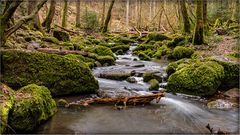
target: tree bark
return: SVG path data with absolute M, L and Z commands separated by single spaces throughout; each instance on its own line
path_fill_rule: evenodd
M 240 8 L 240 4 L 239 0 L 235 0 L 234 9 L 233 15 L 232 16 L 232 20 L 237 21 L 239 24 L 239 17 L 240 19 L 239 13 L 240 15 L 239 11 L 240 13 L 239 8 Z
M 39 16 L 38 12 L 33 19 L 30 24 L 32 24 L 34 27 L 36 29 L 42 32 L 43 32 L 43 29 L 42 29 L 39 17 Z M 28 15 L 30 15 L 35 7 L 36 7 L 37 3 L 37 1 L 32 0 L 28 0 Z
M 76 0 L 76 11 L 77 9 L 76 18 L 76 27 L 80 28 L 80 24 L 81 26 L 80 21 L 80 0 Z
M 66 27 L 67 16 L 68 6 L 68 0 L 64 0 L 64 4 L 62 16 L 62 27 Z
M 50 7 L 49 11 L 46 18 L 42 24 L 42 26 L 46 28 L 47 32 L 50 32 L 51 28 L 51 24 L 53 20 L 55 12 L 56 2 L 56 0 L 51 0 Z
M 105 12 L 105 8 L 106 2 L 107 1 L 103 0 L 103 2 L 102 9 L 103 7 L 102 13 L 101 24 L 101 28 L 105 27 L 104 26 Z
M 186 1 L 184 0 L 180 0 L 180 3 L 182 16 L 184 27 L 184 33 L 185 33 L 189 34 L 190 32 L 190 25 L 189 18 L 186 7 Z
M 110 6 L 108 10 L 107 16 L 105 20 L 104 26 L 102 30 L 103 34 L 104 33 L 108 31 L 108 25 L 111 18 L 111 14 L 113 6 L 115 2 L 115 0 L 111 0 Z
M 126 5 L 126 26 L 128 29 L 129 25 L 129 0 L 127 0 Z
M 196 22 L 194 34 L 193 39 L 193 45 L 200 45 L 204 43 L 204 29 L 203 14 L 203 0 L 196 0 L 197 7 L 196 10 L 196 20 L 197 18 Z
M 28 22 L 33 19 L 38 12 L 41 8 L 47 1 L 48 0 L 41 0 L 36 6 L 33 10 L 31 14 L 20 19 L 19 21 L 9 28 L 6 27 L 6 25 L 10 20 L 10 19 L 16 10 L 19 5 L 20 5 L 22 1 L 14 1 L 9 7 L 6 11 L 0 18 L 0 24 L 1 22 L 0 29 L 0 33 L 1 45 L 4 45 L 8 37 L 21 27 L 23 24 Z

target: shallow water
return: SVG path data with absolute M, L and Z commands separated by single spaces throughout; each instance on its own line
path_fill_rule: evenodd
M 72 109 L 60 108 L 57 114 L 52 119 L 48 121 L 36 130 L 36 133 L 41 133 L 45 134 L 50 133 L 93 133 L 137 133 L 178 133 L 210 133 L 205 126 L 208 124 L 216 130 L 220 129 L 237 133 L 239 130 L 238 124 L 239 120 L 239 109 L 225 111 L 221 110 L 210 110 L 206 108 L 204 99 L 197 97 L 189 97 L 182 95 L 178 96 L 170 94 L 165 95 L 158 104 L 153 102 L 149 105 L 145 106 L 130 107 L 125 110 L 115 110 L 113 106 L 103 105 L 96 105 L 81 109 Z M 140 72 L 152 71 L 153 72 L 161 72 L 164 76 L 166 67 L 168 62 L 164 61 L 149 62 L 143 61 L 133 61 L 135 57 L 130 54 L 133 47 L 131 47 L 130 51 L 125 55 L 118 56 L 119 59 L 116 61 L 116 65 L 108 67 L 104 67 L 98 68 L 93 71 L 96 77 L 99 73 L 113 71 L 124 71 L 130 72 L 133 70 Z M 110 90 L 123 89 L 141 91 L 148 91 L 149 84 L 143 82 L 141 77 L 137 77 L 138 83 L 133 84 L 125 81 L 119 81 L 97 78 L 101 90 Z M 132 66 L 137 64 L 144 64 L 144 67 L 134 67 Z M 79 100 L 79 97 L 68 98 L 72 101 Z

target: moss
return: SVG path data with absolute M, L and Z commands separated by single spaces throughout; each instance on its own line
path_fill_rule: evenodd
M 148 50 L 148 49 L 155 50 L 156 48 L 156 46 L 147 44 L 141 44 L 139 45 L 133 50 L 134 52 Z
M 217 28 L 221 27 L 222 25 L 222 20 L 220 19 L 216 19 L 215 24 L 214 22 L 214 27 Z
M 85 48 L 84 51 L 88 52 L 95 53 L 100 56 L 110 56 L 114 57 L 114 55 L 111 49 L 107 47 L 103 46 L 97 46 L 93 47 Z
M 85 62 L 91 69 L 94 64 L 95 60 L 87 57 L 85 57 L 81 55 L 71 54 L 67 54 L 69 55 L 65 55 L 64 57 L 70 59 L 70 60 L 74 60 L 81 63 L 80 61 Z
M 1 124 L 0 129 L 0 134 L 4 133 L 6 130 L 6 128 L 8 124 L 8 118 L 9 118 L 8 116 L 9 112 L 12 108 L 15 102 L 16 98 L 15 96 L 15 92 L 10 88 L 7 85 L 0 83 L 0 97 L 1 95 L 0 110 L 1 121 L 0 126 Z
M 224 67 L 219 64 L 215 62 L 208 61 L 206 62 L 197 62 L 192 64 L 186 65 L 184 67 L 177 69 L 177 71 L 169 76 L 167 90 L 176 93 L 183 93 L 193 95 L 202 96 L 206 96 L 213 95 L 216 91 L 216 90 L 220 85 L 222 78 L 223 80 L 224 74 Z
M 188 42 L 186 38 L 185 37 L 185 36 L 179 34 L 175 34 L 175 36 L 174 34 L 172 38 L 174 38 L 169 42 L 167 44 L 168 47 L 174 48 L 174 47 L 183 45 L 187 43 Z
M 150 40 L 157 41 L 170 40 L 171 38 L 163 34 L 157 33 L 149 33 L 147 37 L 147 42 L 152 41 Z
M 114 73 L 108 73 L 106 74 L 100 74 L 100 76 L 98 77 L 103 78 L 114 80 L 125 80 L 132 75 L 129 73 L 120 73 L 122 74 Z
M 13 50 L 7 51 L 1 51 L 2 63 L 3 68 L 2 72 L 3 74 L 2 81 L 8 84 L 10 87 L 17 88 L 28 85 L 28 84 L 35 83 L 39 85 L 43 85 L 49 88 L 51 92 L 54 96 L 70 94 L 74 94 L 93 93 L 98 89 L 98 82 L 94 78 L 93 74 L 89 68 L 85 63 L 81 62 L 77 62 L 74 60 L 70 60 L 61 56 L 51 54 L 47 54 L 38 52 L 28 52 Z
M 164 45 L 159 48 L 158 49 L 156 53 L 154 55 L 155 58 L 159 58 L 160 60 L 161 56 L 170 55 L 171 55 L 172 51 L 172 50 L 165 45 Z
M 24 39 L 26 42 L 35 41 L 36 39 L 36 38 L 31 36 L 28 36 L 24 37 Z
M 131 46 L 127 45 L 116 45 L 118 46 L 111 47 L 111 49 L 113 52 L 117 52 L 118 50 L 122 50 L 124 53 L 129 50 L 129 47 Z
M 159 82 L 162 82 L 162 76 L 160 75 L 155 74 L 151 72 L 147 72 L 143 74 L 143 80 L 144 82 L 148 82 L 153 79 L 155 79 Z
M 142 52 L 138 53 L 138 56 L 140 60 L 150 61 L 151 59 L 149 56 Z
M 58 106 L 63 107 L 68 106 L 69 103 L 64 99 L 59 99 L 57 103 Z
M 63 41 L 66 42 L 70 41 L 70 37 L 68 33 L 64 32 L 65 31 L 54 30 L 53 32 L 53 36 L 59 40 L 59 41 Z
M 59 44 L 60 42 L 57 38 L 53 37 L 43 37 L 42 40 L 48 42 L 56 44 Z
M 32 132 L 39 124 L 48 119 L 56 113 L 57 109 L 55 101 L 52 98 L 50 92 L 47 88 L 43 86 L 39 86 L 35 84 L 31 84 L 22 88 L 16 92 L 16 101 L 14 105 L 12 110 L 9 115 L 9 125 L 18 133 Z
M 177 59 L 188 58 L 192 57 L 191 56 L 194 52 L 192 48 L 183 47 L 181 46 L 176 46 L 178 47 L 174 48 L 173 52 L 173 56 Z
M 124 54 L 123 50 L 119 49 L 121 50 L 118 50 L 114 53 L 117 55 L 123 55 Z
M 117 36 L 115 37 L 110 38 L 114 43 L 125 44 L 126 45 L 130 43 L 134 43 L 135 41 L 127 37 Z
M 215 62 L 216 62 L 224 67 L 224 77 L 221 84 L 220 88 L 225 90 L 230 89 L 235 87 L 239 87 L 239 78 L 240 64 L 230 63 L 232 62 L 226 62 L 214 59 L 208 59 Z
M 158 90 L 159 88 L 159 84 L 158 80 L 154 79 L 153 79 L 149 81 L 150 85 L 149 90 Z
M 98 56 L 96 60 L 100 62 L 102 65 L 106 63 L 109 65 L 113 65 L 115 61 L 115 59 L 113 57 L 109 56 Z
M 227 55 L 228 56 L 234 58 L 240 59 L 238 58 L 240 58 L 240 52 L 234 52 Z

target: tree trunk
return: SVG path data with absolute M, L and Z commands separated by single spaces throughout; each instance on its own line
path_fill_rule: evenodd
M 66 27 L 67 16 L 68 6 L 68 0 L 64 0 L 64 5 L 62 17 L 62 27 Z
M 106 2 L 107 1 L 103 0 L 103 4 L 102 7 L 103 5 L 102 9 L 103 7 L 102 13 L 101 26 L 102 29 L 104 26 L 105 12 L 105 8 Z
M 105 20 L 104 26 L 102 30 L 103 34 L 104 33 L 108 31 L 108 25 L 111 18 L 111 14 L 113 6 L 115 2 L 115 0 L 111 0 L 110 6 L 108 10 L 107 16 Z
M 43 29 L 42 29 L 39 17 L 39 14 L 37 13 L 34 18 L 32 22 L 29 24 L 32 24 L 34 27 L 35 28 L 40 31 L 43 32 Z M 37 1 L 32 0 L 28 0 L 28 15 L 30 15 L 35 7 L 36 7 Z
M 43 23 L 42 26 L 46 28 L 47 32 L 50 32 L 51 28 L 51 24 L 54 17 L 56 4 L 56 0 L 51 0 L 50 7 L 49 11 L 46 18 Z
M 184 33 L 185 33 L 189 34 L 190 32 L 190 26 L 189 17 L 187 12 L 185 0 L 180 0 L 180 3 L 182 16 L 184 27 Z
M 239 17 L 240 19 L 239 13 L 240 15 L 239 11 L 240 12 L 239 10 L 240 6 L 239 7 L 240 3 L 239 0 L 235 0 L 234 9 L 234 11 L 232 17 L 233 20 L 238 22 L 239 24 Z
M 139 0 L 139 7 L 138 5 L 139 9 L 139 10 L 138 14 L 139 12 L 138 17 L 138 23 L 137 28 L 140 29 L 141 29 L 142 21 L 142 0 Z
M 193 39 L 193 45 L 200 45 L 204 43 L 204 30 L 203 15 L 203 0 L 196 0 L 197 7 L 196 10 L 196 20 L 197 18 L 196 22 L 194 34 Z
M 129 0 L 127 0 L 126 5 L 126 26 L 128 29 L 129 25 Z
M 80 0 L 76 0 L 76 11 L 77 9 L 76 18 L 76 27 L 80 28 L 80 24 L 81 26 L 80 21 Z

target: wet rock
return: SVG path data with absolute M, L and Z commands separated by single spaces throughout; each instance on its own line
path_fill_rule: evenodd
M 131 74 L 129 73 L 102 73 L 98 76 L 101 78 L 104 78 L 114 80 L 126 80 L 127 78 L 131 76 Z
M 162 82 L 162 74 L 160 73 L 147 72 L 143 74 L 143 81 L 146 82 L 151 81 L 149 80 L 155 79 L 159 82 Z
M 130 72 L 131 76 L 134 76 L 136 73 L 136 71 L 134 70 Z
M 136 58 L 134 58 L 133 61 L 138 61 L 138 59 Z
M 96 67 L 102 67 L 102 65 L 99 61 L 95 61 L 94 64 Z
M 128 77 L 126 80 L 127 82 L 132 83 L 136 83 L 137 82 L 136 78 L 132 77 Z
M 144 67 L 146 65 L 142 64 L 135 64 L 137 65 L 132 65 L 132 67 Z
M 234 107 L 235 105 L 236 107 L 236 104 L 231 102 L 227 100 L 220 99 L 216 99 L 218 100 L 212 101 L 207 104 L 208 108 L 213 109 L 213 108 L 216 109 L 230 109 Z
M 58 106 L 61 107 L 68 107 L 69 105 L 69 103 L 64 99 L 59 99 L 57 103 Z
M 57 109 L 55 101 L 52 99 L 51 94 L 47 87 L 41 86 L 39 86 L 35 84 L 31 84 L 21 88 L 21 89 L 16 92 L 16 101 L 12 109 L 11 113 L 9 113 L 9 123 L 10 127 L 14 129 L 17 133 L 21 133 L 32 132 L 38 125 L 44 121 L 48 120 L 51 117 L 56 113 Z
M 27 49 L 30 50 L 34 50 L 40 48 L 40 44 L 36 42 L 30 42 L 32 43 L 28 44 Z
M 240 93 L 238 92 L 240 92 L 239 88 L 235 88 L 231 89 L 225 92 L 224 95 L 225 96 L 231 99 L 232 98 L 240 98 Z
M 154 79 L 153 79 L 149 81 L 150 85 L 149 90 L 158 90 L 159 88 L 159 84 L 158 80 Z

